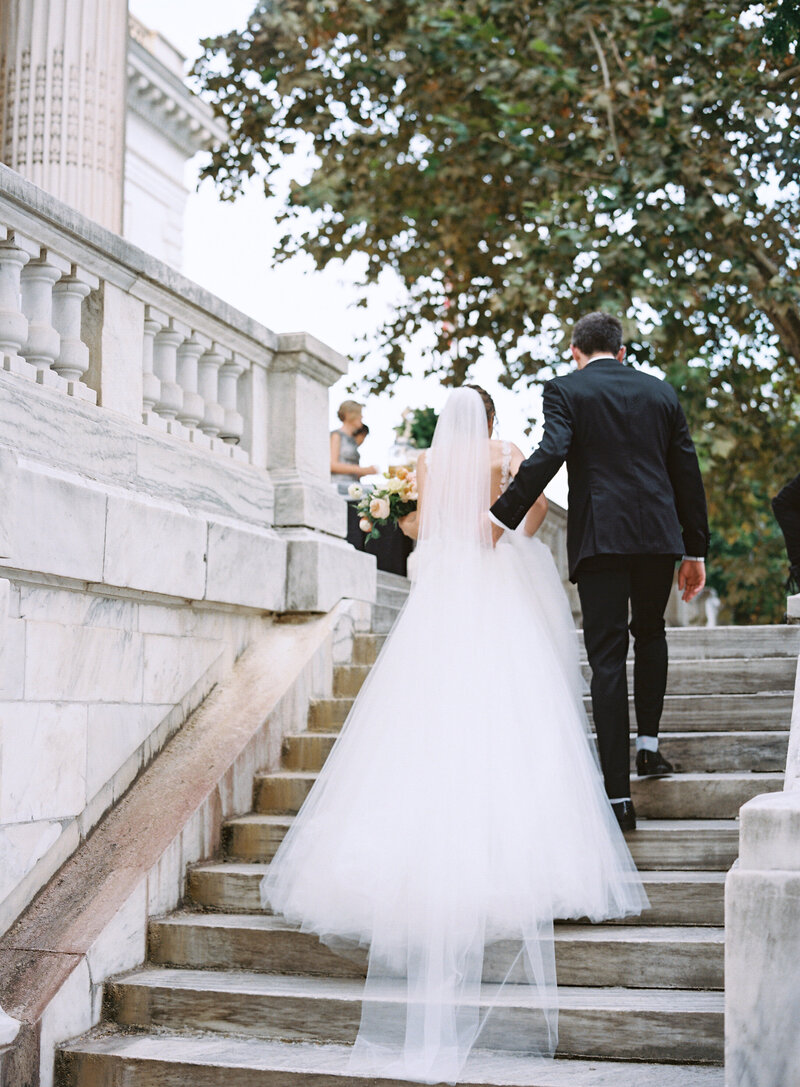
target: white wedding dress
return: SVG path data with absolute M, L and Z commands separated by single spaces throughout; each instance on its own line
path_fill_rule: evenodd
M 438 424 L 428 459 L 416 582 L 317 780 L 261 884 L 263 902 L 340 951 L 359 946 L 370 948 L 361 1024 L 351 1060 L 352 1074 L 452 1084 L 468 1073 L 469 1054 L 496 1048 L 527 1056 L 550 1057 L 557 1043 L 557 1003 L 552 920 L 586 917 L 594 921 L 640 913 L 648 901 L 603 789 L 583 707 L 577 641 L 569 607 L 550 553 L 539 541 L 508 531 L 493 549 L 487 512 L 492 496 L 490 445 L 482 400 L 471 388 L 452 392 Z

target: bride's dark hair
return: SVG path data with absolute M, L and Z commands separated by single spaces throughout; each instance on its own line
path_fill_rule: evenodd
M 467 384 L 462 387 L 471 389 L 477 392 L 480 396 L 483 402 L 486 412 L 487 418 L 487 422 L 491 422 L 492 418 L 496 418 L 496 409 L 492 398 L 489 393 L 480 386 L 476 384 Z

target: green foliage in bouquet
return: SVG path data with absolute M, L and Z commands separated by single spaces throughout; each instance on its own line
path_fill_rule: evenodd
M 430 447 L 438 419 L 438 414 L 434 408 L 428 406 L 419 408 L 409 409 L 403 413 L 403 422 L 394 429 L 399 438 L 405 438 L 414 448 L 422 450 Z

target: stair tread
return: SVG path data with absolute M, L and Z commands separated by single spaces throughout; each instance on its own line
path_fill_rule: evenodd
M 639 869 L 639 874 L 646 884 L 650 882 L 671 883 L 705 883 L 724 884 L 726 873 L 717 871 L 695 870 L 680 871 L 656 870 L 651 871 Z M 227 873 L 243 875 L 261 876 L 267 872 L 270 866 L 268 862 L 253 862 L 226 860 L 199 863 L 192 867 L 191 871 L 198 872 Z
M 279 1042 L 237 1037 L 223 1038 L 202 1034 L 128 1033 L 104 1031 L 60 1047 L 66 1052 L 147 1062 L 163 1062 L 192 1065 L 204 1064 L 245 1071 L 274 1071 L 304 1075 L 341 1076 L 343 1086 L 361 1079 L 348 1071 L 350 1046 L 296 1042 Z M 475 1057 L 475 1067 L 460 1083 L 502 1087 L 723 1087 L 724 1076 L 722 1068 L 699 1065 L 674 1065 L 562 1059 L 543 1065 L 499 1054 Z M 382 1082 L 371 1079 L 364 1083 Z
M 362 979 L 270 974 L 255 971 L 188 969 L 173 967 L 148 966 L 112 980 L 115 985 L 241 994 L 316 999 L 334 999 L 360 1002 L 364 984 Z M 707 1013 L 721 1012 L 724 1006 L 724 993 L 716 991 L 673 989 L 636 989 L 620 987 L 599 988 L 576 986 L 559 986 L 559 1007 L 564 1010 L 579 1008 Z M 535 989 L 528 985 L 482 983 L 481 999 L 500 1007 L 537 1005 L 539 998 Z M 388 1001 L 405 1000 L 405 987 L 399 983 L 394 991 L 387 983 L 380 998 Z
M 587 943 L 608 942 L 620 943 L 625 942 L 705 943 L 722 944 L 724 940 L 724 929 L 711 926 L 679 926 L 607 924 L 585 925 L 564 922 L 557 924 L 554 939 L 578 941 Z M 195 925 L 207 928 L 224 928 L 268 932 L 284 932 L 297 933 L 301 931 L 300 926 L 281 917 L 262 913 L 218 914 L 186 910 L 151 920 L 151 924 L 162 926 L 188 926 Z

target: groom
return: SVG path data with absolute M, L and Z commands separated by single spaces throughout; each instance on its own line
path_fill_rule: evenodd
M 597 312 L 585 315 L 575 324 L 570 346 L 578 370 L 545 383 L 543 394 L 545 426 L 541 445 L 521 465 L 514 480 L 490 511 L 495 542 L 506 528 L 514 530 L 563 463 L 567 463 L 569 482 L 567 547 L 570 579 L 577 584 L 583 613 L 584 639 L 592 674 L 591 691 L 594 721 L 606 790 L 622 830 L 635 830 L 636 818 L 630 795 L 629 717 L 626 665 L 629 609 L 634 646 L 634 704 L 638 729 L 636 766 L 638 776 L 661 776 L 674 769 L 658 750 L 658 734 L 667 676 L 667 648 L 664 613 L 672 584 L 676 559 L 682 558 L 677 584 L 687 602 L 703 589 L 709 535 L 704 488 L 692 439 L 674 389 L 666 382 L 625 365 L 621 322 L 613 315 Z

